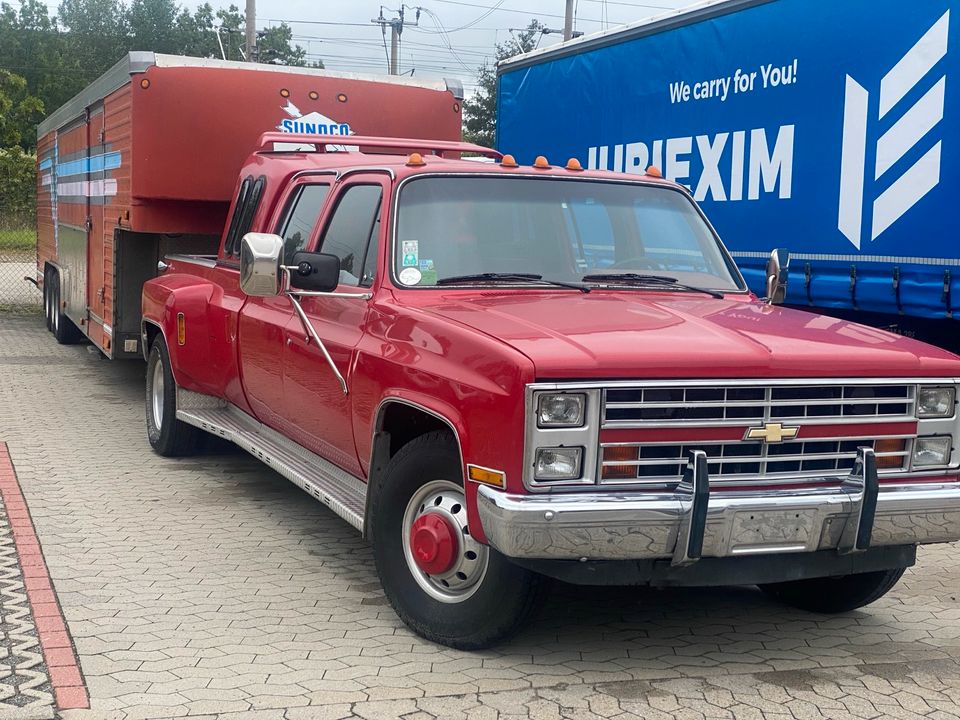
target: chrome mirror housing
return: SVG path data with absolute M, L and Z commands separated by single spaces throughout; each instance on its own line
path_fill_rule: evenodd
M 789 252 L 782 248 L 772 250 L 766 268 L 766 301 L 770 304 L 782 304 L 786 297 L 789 268 Z
M 284 245 L 282 238 L 274 234 L 262 233 L 248 233 L 242 237 L 240 257 L 240 287 L 247 296 L 269 297 L 280 294 L 282 287 L 281 259 Z

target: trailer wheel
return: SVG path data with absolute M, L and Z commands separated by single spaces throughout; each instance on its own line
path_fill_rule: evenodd
M 440 644 L 463 649 L 481 649 L 505 639 L 519 630 L 540 602 L 545 579 L 508 561 L 503 555 L 475 540 L 469 532 L 459 455 L 448 433 L 434 432 L 418 437 L 399 450 L 388 465 L 370 513 L 370 534 L 377 571 L 386 595 L 400 619 L 419 635 Z
M 52 332 L 52 309 L 54 304 L 52 297 L 52 274 L 48 269 L 44 275 L 43 296 L 45 319 L 45 324 L 47 329 Z
M 74 344 L 80 342 L 84 336 L 70 318 L 63 312 L 59 272 L 54 271 L 50 273 L 49 296 L 51 301 L 50 308 L 50 319 L 51 331 L 59 344 Z
M 196 452 L 201 436 L 201 430 L 181 421 L 176 418 L 176 385 L 172 373 L 169 356 L 163 336 L 158 335 L 151 348 L 148 360 L 146 379 L 146 423 L 148 439 L 154 450 L 159 454 L 166 457 L 176 457 L 192 455 Z
M 815 613 L 830 614 L 847 612 L 870 604 L 879 599 L 893 588 L 905 572 L 905 568 L 897 568 L 890 570 L 855 574 L 838 577 L 818 578 L 763 585 L 759 587 L 771 597 L 786 604 Z

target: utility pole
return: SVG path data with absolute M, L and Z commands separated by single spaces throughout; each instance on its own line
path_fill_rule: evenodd
M 399 9 L 395 11 L 381 6 L 379 18 L 372 19 L 372 23 L 380 25 L 385 39 L 386 27 L 390 26 L 391 32 L 390 55 L 388 65 L 388 71 L 390 75 L 399 75 L 399 53 L 401 36 L 405 26 L 417 27 L 420 14 L 420 8 L 416 8 L 416 21 L 411 23 L 405 21 L 405 5 L 401 5 Z M 383 16 L 384 9 L 396 13 L 395 17 L 389 20 Z
M 563 32 L 563 41 L 569 41 L 573 36 L 573 24 L 574 4 L 574 0 L 566 0 L 564 29 Z M 249 3 L 252 0 L 248 0 Z
M 256 32 L 256 0 L 246 0 L 245 25 L 245 54 L 247 62 L 255 62 Z

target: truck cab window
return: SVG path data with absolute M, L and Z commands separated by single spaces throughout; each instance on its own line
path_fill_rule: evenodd
M 243 236 L 250 231 L 255 216 L 258 209 L 260 200 L 262 196 L 266 181 L 265 176 L 260 175 L 253 184 L 246 202 L 244 204 L 237 231 L 232 248 L 232 254 L 237 257 L 240 252 L 240 246 Z
M 382 192 L 381 185 L 357 185 L 347 188 L 340 198 L 319 247 L 320 252 L 335 254 L 341 259 L 340 284 L 358 286 L 368 286 L 372 284 L 376 262 L 377 235 L 379 231 L 379 214 Z M 373 258 L 368 261 L 368 254 Z
M 253 176 L 248 176 L 241 182 L 236 201 L 224 245 L 224 255 L 228 257 L 234 254 L 233 247 L 239 247 L 239 240 L 237 239 L 238 231 L 243 213 L 253 182 Z
M 292 264 L 294 254 L 299 251 L 304 250 L 314 230 L 330 188 L 328 184 L 312 184 L 301 186 L 294 196 L 289 204 L 288 209 L 278 229 L 278 234 L 284 239 L 284 264 L 288 265 Z

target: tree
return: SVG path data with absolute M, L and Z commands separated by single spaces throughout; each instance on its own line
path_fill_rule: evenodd
M 33 148 L 36 144 L 35 126 L 44 116 L 44 105 L 40 99 L 29 94 L 26 80 L 22 77 L 5 70 L 0 70 L 0 147 L 11 147 L 18 146 L 27 150 Z
M 132 0 L 126 12 L 127 24 L 130 35 L 129 45 L 136 49 L 150 50 L 162 53 L 179 53 L 183 43 L 177 32 L 178 8 L 174 0 Z
M 495 49 L 496 61 L 492 68 L 486 61 L 478 70 L 478 87 L 473 96 L 463 102 L 464 140 L 492 148 L 495 141 L 496 125 L 497 92 L 496 63 L 519 54 L 529 52 L 535 48 L 536 42 L 544 27 L 539 21 L 534 19 L 530 21 L 529 25 L 506 42 L 497 44 Z
M 299 45 L 292 45 L 292 29 L 286 23 L 282 23 L 278 26 L 271 27 L 259 32 L 257 43 L 260 62 L 293 66 L 307 66 L 306 51 Z M 324 67 L 321 62 L 318 67 Z

